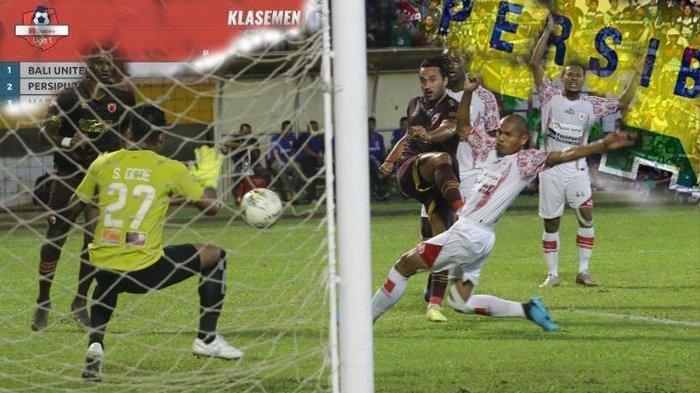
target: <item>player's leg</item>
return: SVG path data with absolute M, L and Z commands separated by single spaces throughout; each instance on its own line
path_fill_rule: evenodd
M 90 328 L 88 348 L 83 369 L 82 378 L 88 381 L 101 381 L 101 372 L 104 359 L 104 337 L 107 326 L 116 307 L 119 293 L 122 291 L 119 274 L 106 270 L 96 270 L 95 275 L 97 283 L 92 294 L 90 316 Z
M 448 295 L 448 304 L 457 311 L 465 313 L 496 317 L 526 317 L 524 304 L 504 299 L 489 295 L 482 295 L 474 294 L 474 290 L 480 277 L 480 271 L 487 257 L 483 257 L 477 263 L 469 267 L 466 272 L 459 267 L 450 270 L 450 291 Z
M 426 317 L 429 321 L 436 322 L 443 322 L 447 320 L 441 309 L 443 299 L 448 283 L 448 271 L 442 271 L 440 272 L 431 272 L 430 286 L 426 313 Z M 441 204 L 433 203 L 428 211 L 430 218 L 431 232 L 437 234 L 443 233 L 446 229 L 450 227 L 455 220 L 454 215 L 448 207 Z
M 594 244 L 595 232 L 593 226 L 593 203 L 589 177 L 587 173 L 584 173 L 571 179 L 567 185 L 567 198 L 576 213 L 579 225 L 576 241 L 579 257 L 579 264 L 576 279 L 576 284 L 587 286 L 598 286 L 598 281 L 589 273 L 589 263 L 592 253 Z
M 382 315 L 397 303 L 403 295 L 409 278 L 421 270 L 430 268 L 420 256 L 421 246 L 418 246 L 403 255 L 395 264 L 389 272 L 388 276 L 384 283 L 375 293 L 372 300 L 372 314 L 374 323 Z
M 88 245 L 92 242 L 99 211 L 96 206 L 88 206 L 85 210 L 85 220 L 83 242 L 80 257 L 80 265 L 78 277 L 78 288 L 71 306 L 74 318 L 79 325 L 86 327 L 90 325 L 90 321 L 87 309 L 87 301 L 89 288 L 93 280 L 94 270 L 94 266 L 90 263 L 88 249 Z
M 480 171 L 460 172 L 460 183 L 459 187 L 461 195 L 465 197 L 468 195 L 476 179 L 476 176 Z M 426 302 L 429 302 L 431 298 L 437 297 L 444 298 L 445 287 L 442 287 L 442 292 L 440 292 L 440 285 L 436 285 L 431 292 L 433 272 L 432 271 L 429 275 L 427 284 L 424 293 L 424 298 Z M 421 215 L 422 219 L 422 240 L 424 241 L 432 237 L 432 231 L 425 206 L 424 208 L 423 206 Z M 446 277 L 445 286 L 449 280 Z
M 433 236 L 429 217 L 427 213 L 427 210 L 424 205 L 421 205 L 421 211 L 420 215 L 421 225 L 421 240 L 425 241 L 429 239 Z M 429 302 L 432 273 L 430 273 L 426 282 L 426 287 L 424 288 L 423 295 L 425 303 Z
M 200 273 L 200 279 L 198 289 L 200 301 L 200 316 L 198 333 L 193 346 L 193 352 L 198 355 L 219 357 L 227 359 L 236 359 L 241 357 L 243 353 L 226 342 L 221 336 L 216 333 L 218 320 L 226 293 L 226 252 L 215 245 L 204 245 L 183 244 L 164 247 L 164 256 L 150 266 L 141 270 L 127 273 L 120 284 L 124 292 L 133 293 L 145 293 L 150 290 L 159 290 L 169 287 Z
M 373 321 L 375 321 L 398 302 L 403 295 L 408 279 L 420 270 L 429 269 L 434 273 L 449 270 L 456 254 L 451 251 L 454 247 L 453 243 L 458 246 L 464 239 L 448 230 L 426 241 L 420 243 L 413 249 L 403 255 L 392 268 L 384 284 L 375 292 L 372 302 Z
M 448 296 L 448 303 L 450 307 L 459 312 L 494 317 L 526 318 L 532 321 L 547 331 L 553 331 L 559 329 L 541 299 L 533 298 L 526 302 L 522 303 L 484 294 L 473 294 L 479 279 L 481 268 L 488 257 L 488 253 L 474 264 L 468 265 L 465 272 L 459 268 L 450 269 L 450 288 Z
M 184 244 L 164 247 L 164 256 L 152 266 L 137 272 L 133 272 L 129 274 L 140 287 L 151 289 L 162 289 L 180 282 L 200 272 L 198 291 L 200 302 L 200 316 L 198 333 L 192 347 L 194 353 L 201 356 L 209 356 L 227 359 L 238 359 L 244 354 L 226 342 L 217 332 L 217 326 L 226 293 L 226 252 L 219 247 L 213 245 L 191 244 Z M 127 292 L 134 292 L 138 293 L 139 287 L 135 286 L 127 287 Z
M 37 299 L 37 304 L 30 330 L 37 331 L 43 330 L 48 324 L 48 314 L 51 307 L 50 298 L 50 291 L 54 278 L 57 264 L 60 258 L 62 248 L 70 230 L 71 222 L 65 216 L 72 191 L 68 182 L 71 179 L 57 174 L 57 178 L 51 180 L 49 195 L 49 206 L 52 211 L 48 216 L 48 227 L 45 239 L 40 249 L 39 276 L 39 291 Z
M 415 167 L 419 176 L 425 183 L 437 185 L 442 195 L 452 210 L 456 211 L 464 204 L 459 189 L 459 182 L 454 171 L 452 160 L 449 154 L 442 152 L 434 152 L 432 153 L 425 153 L 420 155 Z
M 543 257 L 548 273 L 547 277 L 540 287 L 545 287 L 556 286 L 559 284 L 558 271 L 558 264 L 560 243 L 559 236 L 560 217 L 562 215 L 565 203 L 565 193 L 563 184 L 560 176 L 548 172 L 544 172 L 539 174 L 539 216 L 543 219 L 544 227 L 542 238 Z
M 219 316 L 220 316 L 226 291 L 226 252 L 222 249 L 216 246 L 210 245 L 196 245 L 201 265 L 201 272 L 198 290 L 200 298 L 200 315 L 199 328 L 196 342 L 209 345 L 213 343 L 217 338 L 217 325 Z M 242 357 L 242 352 L 235 357 L 237 358 Z

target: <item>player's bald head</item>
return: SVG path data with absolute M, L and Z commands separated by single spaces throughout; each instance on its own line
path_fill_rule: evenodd
M 501 119 L 496 136 L 497 143 L 496 146 L 496 152 L 498 156 L 504 156 L 517 153 L 520 150 L 529 146 L 530 138 L 530 134 L 525 119 L 518 115 L 512 114 L 506 116 Z
M 505 127 L 516 132 L 520 135 L 529 135 L 530 133 L 525 120 L 522 116 L 515 114 L 510 114 L 502 118 L 500 125 L 503 130 Z

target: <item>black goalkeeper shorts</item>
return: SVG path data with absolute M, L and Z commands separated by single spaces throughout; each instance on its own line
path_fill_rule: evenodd
M 190 243 L 165 247 L 163 256 L 153 264 L 143 269 L 129 272 L 119 272 L 97 267 L 95 278 L 99 286 L 110 292 L 144 293 L 165 288 L 182 281 L 200 272 L 201 264 L 196 247 Z

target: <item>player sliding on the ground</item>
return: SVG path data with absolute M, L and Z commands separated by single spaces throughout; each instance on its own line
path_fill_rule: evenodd
M 223 158 L 211 148 L 203 147 L 197 150 L 197 167 L 190 174 L 184 164 L 157 154 L 163 143 L 162 127 L 166 125 L 163 112 L 151 105 L 135 110 L 128 133 L 133 142 L 130 147 L 98 157 L 88 169 L 85 177 L 76 190 L 71 215 L 77 214 L 88 204 L 95 203 L 99 210 L 94 239 L 89 248 L 91 261 L 96 268 L 95 278 L 97 283 L 92 295 L 89 345 L 82 377 L 87 380 L 100 380 L 104 351 L 103 339 L 107 325 L 116 306 L 119 294 L 123 292 L 141 294 L 168 287 L 199 273 L 200 316 L 198 333 L 192 347 L 194 354 L 232 359 L 241 358 L 242 352 L 228 344 L 215 330 L 225 296 L 226 254 L 222 248 L 207 244 L 182 244 L 163 247 L 163 230 L 166 214 L 171 197 L 184 197 L 207 215 L 215 215 L 219 208 L 215 189 L 217 184 Z
M 459 189 L 457 161 L 455 156 L 459 140 L 456 135 L 456 118 L 458 102 L 447 95 L 446 87 L 449 81 L 447 62 L 443 57 L 433 57 L 424 60 L 420 65 L 419 76 L 423 96 L 414 98 L 409 102 L 407 113 L 410 128 L 406 134 L 394 147 L 380 168 L 385 175 L 389 175 L 397 164 L 397 179 L 401 192 L 420 201 L 428 213 L 432 234 L 440 234 L 454 222 L 454 212 L 464 204 Z M 428 319 L 438 321 L 446 319 L 439 310 L 441 301 L 429 302 L 427 314 Z
M 133 92 L 114 86 L 114 81 L 120 79 L 112 53 L 96 48 L 90 52 L 85 61 L 88 71 L 84 80 L 74 87 L 60 91 L 49 108 L 42 130 L 45 135 L 54 144 L 54 175 L 51 181 L 48 206 L 51 210 L 48 216 L 48 229 L 41 249 L 39 267 L 39 290 L 36 309 L 30 329 L 37 332 L 46 328 L 50 307 L 50 292 L 58 261 L 72 222 L 66 218 L 71 195 L 83 178 L 86 169 L 101 152 L 115 151 L 122 146 L 122 135 L 128 123 L 128 108 L 133 106 L 135 101 Z M 86 302 L 94 268 L 89 264 L 87 246 L 92 240 L 96 210 L 88 208 L 85 212 L 84 240 L 80 258 L 79 280 L 77 292 L 71 305 L 75 320 L 84 327 L 89 324 Z
M 562 75 L 563 89 L 557 87 L 545 76 L 541 63 L 551 35 L 555 30 L 553 18 L 549 15 L 547 25 L 534 50 L 529 64 L 542 107 L 542 130 L 546 135 L 546 151 L 561 151 L 571 147 L 583 145 L 588 142 L 589 128 L 602 117 L 625 109 L 633 99 L 641 70 L 638 70 L 620 99 L 611 99 L 582 94 L 581 90 L 585 80 L 585 69 L 579 65 L 569 65 L 565 67 Z M 545 224 L 542 239 L 543 255 L 549 274 L 540 287 L 558 286 L 559 282 L 558 269 L 560 219 L 567 201 L 577 215 L 579 226 L 576 240 L 579 256 L 579 265 L 575 283 L 587 286 L 595 286 L 599 283 L 589 272 L 589 262 L 594 244 L 593 205 L 588 167 L 585 158 L 541 172 L 539 176 L 539 214 Z
M 540 299 L 535 298 L 526 303 L 520 303 L 486 295 L 472 295 L 476 282 L 472 281 L 478 274 L 491 253 L 495 240 L 493 226 L 524 187 L 528 185 L 537 174 L 546 168 L 609 150 L 630 146 L 634 143 L 635 135 L 626 133 L 609 134 L 602 140 L 586 146 L 577 147 L 561 152 L 551 152 L 528 149 L 530 133 L 523 118 L 516 115 L 508 115 L 501 120 L 495 139 L 481 129 L 471 127 L 469 114 L 472 94 L 478 87 L 477 80 L 470 78 L 465 84 L 464 95 L 459 106 L 458 125 L 459 135 L 468 141 L 477 160 L 484 160 L 494 149 L 498 158 L 487 163 L 478 176 L 473 192 L 469 195 L 464 206 L 458 213 L 459 220 L 447 231 L 419 244 L 401 257 L 390 271 L 387 280 L 375 293 L 372 303 L 373 317 L 375 321 L 396 303 L 403 295 L 409 278 L 421 270 L 436 272 L 450 270 L 450 286 L 448 304 L 457 311 L 499 317 L 515 317 L 528 318 L 547 331 L 552 331 L 558 328 Z

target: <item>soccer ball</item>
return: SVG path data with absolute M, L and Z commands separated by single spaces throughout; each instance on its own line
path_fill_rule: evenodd
M 250 225 L 257 228 L 266 228 L 271 226 L 278 218 L 282 210 L 282 203 L 279 197 L 275 192 L 265 188 L 256 188 L 244 194 L 241 204 L 243 211 L 243 219 Z
M 35 11 L 33 16 L 33 20 L 32 20 L 34 25 L 43 26 L 49 25 L 50 23 L 50 19 L 49 10 L 43 6 L 39 6 Z

